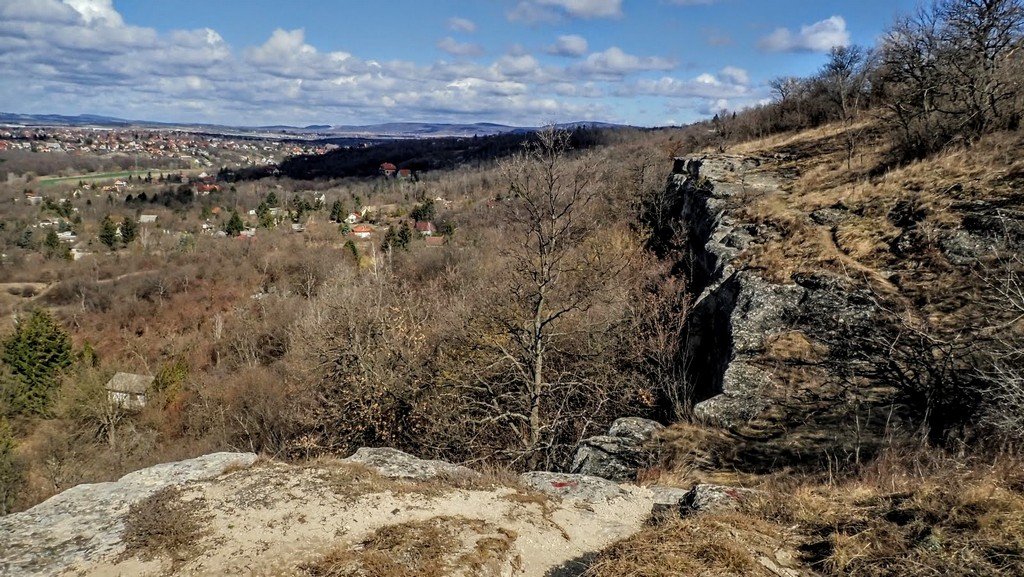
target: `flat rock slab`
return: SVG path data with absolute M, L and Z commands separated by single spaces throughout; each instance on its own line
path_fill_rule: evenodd
M 427 460 L 418 458 L 410 454 L 391 448 L 360 448 L 352 455 L 341 462 L 357 463 L 370 468 L 383 477 L 402 479 L 428 479 L 440 476 L 478 476 L 478 473 L 469 468 L 437 460 Z
M 125 516 L 130 506 L 169 486 L 217 477 L 229 469 L 250 467 L 256 460 L 256 454 L 221 452 L 177 462 L 162 464 L 128 474 L 113 482 L 77 485 L 26 511 L 0 517 L 0 577 L 56 575 L 74 564 L 118 553 L 123 550 L 122 537 Z
M 617 498 L 623 497 L 627 494 L 620 485 L 612 481 L 599 477 L 587 475 L 536 471 L 525 473 L 520 477 L 524 483 L 540 491 L 567 499 L 591 502 L 605 501 Z

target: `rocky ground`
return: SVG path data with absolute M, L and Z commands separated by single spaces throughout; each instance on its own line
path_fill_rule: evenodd
M 638 532 L 655 515 L 679 516 L 681 510 L 707 510 L 743 499 L 743 494 L 704 485 L 691 490 L 623 484 L 588 475 L 539 472 L 501 479 L 439 461 L 425 461 L 392 449 L 362 449 L 349 458 L 294 465 L 259 459 L 251 453 L 220 453 L 137 471 L 115 482 L 75 487 L 25 512 L 0 518 L 0 574 L 5 575 L 308 575 L 355 575 L 380 563 L 396 563 L 425 575 L 577 575 L 593 553 Z

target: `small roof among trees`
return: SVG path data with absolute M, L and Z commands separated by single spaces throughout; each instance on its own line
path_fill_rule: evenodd
M 145 375 L 117 372 L 107 383 L 105 387 L 108 391 L 126 393 L 138 395 L 145 394 L 150 385 L 154 382 L 155 377 Z

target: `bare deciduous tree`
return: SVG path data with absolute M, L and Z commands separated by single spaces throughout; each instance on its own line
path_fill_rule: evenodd
M 960 139 L 968 142 L 996 128 L 1019 126 L 1021 110 L 1022 36 L 1024 32 L 1024 4 L 1019 0 L 941 0 L 899 21 L 890 31 L 882 47 L 882 78 L 886 85 L 885 104 L 902 133 L 906 155 L 921 155 L 942 146 L 951 140 Z
M 548 464 L 555 437 L 554 431 L 568 419 L 586 419 L 599 411 L 593 406 L 573 406 L 587 395 L 597 403 L 603 395 L 586 393 L 586 389 L 603 387 L 608 383 L 598 382 L 584 365 L 564 361 L 568 355 L 586 355 L 588 347 L 579 345 L 611 328 L 612 321 L 600 305 L 622 298 L 618 277 L 630 259 L 630 248 L 617 253 L 602 246 L 599 237 L 599 167 L 587 158 L 569 159 L 569 133 L 547 129 L 522 153 L 501 164 L 501 172 L 509 191 L 504 222 L 507 238 L 504 301 L 497 315 L 506 339 L 498 344 L 509 377 L 505 384 L 513 390 L 513 402 L 502 412 L 522 439 L 522 453 L 530 467 Z

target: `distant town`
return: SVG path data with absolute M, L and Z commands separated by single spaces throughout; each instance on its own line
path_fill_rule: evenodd
M 150 160 L 160 159 L 173 161 L 176 168 L 199 168 L 219 166 L 245 167 L 274 164 L 289 155 L 321 154 L 339 147 L 335 144 L 289 140 L 273 140 L 253 138 L 237 138 L 191 133 L 178 130 L 161 130 L 133 128 L 71 127 L 25 127 L 0 125 L 0 151 L 26 151 L 47 153 L 132 155 L 136 166 L 147 167 Z

